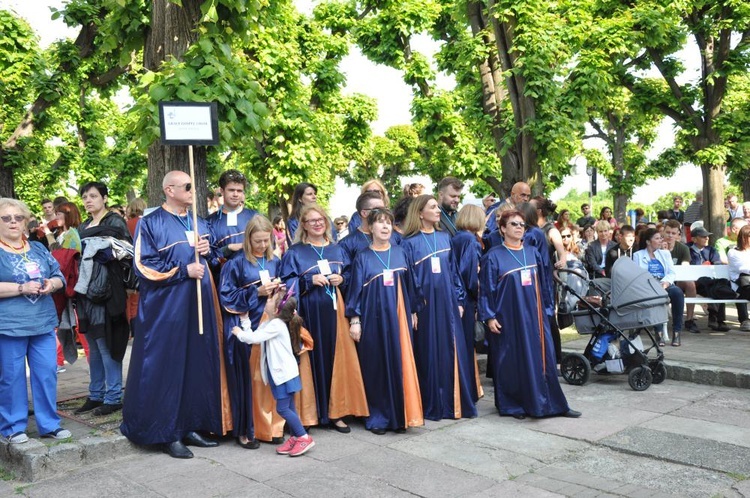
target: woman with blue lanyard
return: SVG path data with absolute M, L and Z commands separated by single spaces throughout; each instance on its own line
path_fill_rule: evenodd
M 437 200 L 432 195 L 423 195 L 416 198 L 410 205 L 404 224 L 402 245 L 409 259 L 413 262 L 415 277 L 425 298 L 425 306 L 418 314 L 418 323 L 414 335 L 414 351 L 425 418 L 432 420 L 475 417 L 477 412 L 472 393 L 475 385 L 473 366 L 468 360 L 461 321 L 465 296 L 451 248 L 449 234 L 437 230 L 441 214 Z
M 522 419 L 527 416 L 538 417 L 555 416 L 580 417 L 581 413 L 570 409 L 558 381 L 554 349 L 548 317 L 544 312 L 544 304 L 541 297 L 541 289 L 544 285 L 540 270 L 541 261 L 538 249 L 522 243 L 526 226 L 523 215 L 516 210 L 502 212 L 498 220 L 498 227 L 504 238 L 502 245 L 493 247 L 481 260 L 479 289 L 478 318 L 485 322 L 489 331 L 488 339 L 491 359 L 488 369 L 492 369 L 495 394 L 495 405 L 500 415 Z
M 29 439 L 26 433 L 29 413 L 26 367 L 28 361 L 36 425 L 41 436 L 62 439 L 71 437 L 70 431 L 60 428 L 60 418 L 56 411 L 57 385 L 55 328 L 58 323 L 54 302 L 50 294 L 63 289 L 65 282 L 58 263 L 41 243 L 28 241 L 23 232 L 31 214 L 27 206 L 22 202 L 8 198 L 0 198 L 0 315 L 4 316 L 0 323 L 0 440 L 12 444 L 26 443 Z
M 390 211 L 383 209 L 373 209 L 369 214 L 366 221 L 371 230 L 372 242 L 369 248 L 359 252 L 352 266 L 346 312 L 350 322 L 350 335 L 358 344 L 359 358 L 370 414 L 365 421 L 366 428 L 375 434 L 382 435 L 388 430 L 403 431 L 408 427 L 422 426 L 424 421 L 420 393 L 412 345 L 412 327 L 417 321 L 416 313 L 424 304 L 414 280 L 413 267 L 402 248 L 391 243 L 393 216 Z
M 279 274 L 280 260 L 274 256 L 271 240 L 273 227 L 268 219 L 261 215 L 256 215 L 245 225 L 243 247 L 244 257 L 238 257 L 227 260 L 221 271 L 219 297 L 222 308 L 224 335 L 224 350 L 226 359 L 227 381 L 232 404 L 233 434 L 242 448 L 257 449 L 259 444 L 256 438 L 269 442 L 282 442 L 284 421 L 275 411 L 275 404 L 269 388 L 261 382 L 252 382 L 256 378 L 261 379 L 259 347 L 251 359 L 251 346 L 237 339 L 231 332 L 232 328 L 240 325 L 240 315 L 246 312 L 255 329 L 260 325 L 267 300 L 281 285 Z M 259 416 L 254 420 L 254 412 Z
M 349 324 L 344 313 L 343 294 L 346 282 L 342 271 L 347 265 L 343 251 L 333 241 L 331 233 L 331 222 L 324 210 L 316 204 L 303 206 L 299 215 L 299 228 L 296 233 L 294 243 L 284 255 L 281 264 L 281 279 L 289 289 L 293 284 L 299 291 L 299 311 L 314 341 L 314 348 L 311 354 L 311 363 L 316 394 L 319 423 L 323 425 L 331 424 L 338 432 L 347 433 L 351 430 L 341 418 L 348 415 L 367 416 L 367 405 L 354 343 L 349 336 Z

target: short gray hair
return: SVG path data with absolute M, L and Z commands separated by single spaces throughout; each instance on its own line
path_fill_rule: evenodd
M 14 208 L 18 209 L 27 221 L 31 218 L 32 213 L 28 207 L 25 203 L 19 200 L 11 198 L 0 198 L 0 210 L 7 208 Z

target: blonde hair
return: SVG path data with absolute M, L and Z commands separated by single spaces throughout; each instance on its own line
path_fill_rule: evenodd
M 244 254 L 247 260 L 254 264 L 257 264 L 257 258 L 253 255 L 251 243 L 251 235 L 260 232 L 267 232 L 272 239 L 273 235 L 273 226 L 269 220 L 263 215 L 257 214 L 246 225 L 244 233 L 243 248 Z M 264 256 L 267 260 L 273 259 L 273 244 L 270 244 L 266 249 Z
M 422 228 L 422 219 L 419 217 L 421 212 L 426 206 L 430 200 L 434 200 L 437 202 L 434 196 L 427 194 L 416 197 L 412 202 L 411 202 L 402 228 L 404 238 L 419 233 Z M 435 223 L 434 228 L 439 231 L 439 223 Z
M 483 209 L 473 204 L 466 204 L 461 209 L 458 214 L 456 221 L 456 230 L 466 230 L 475 234 L 484 230 L 485 222 L 485 215 Z
M 324 237 L 328 242 L 332 242 L 332 229 L 330 220 L 325 210 L 315 203 L 310 205 L 306 205 L 301 208 L 299 216 L 299 226 L 295 234 L 293 243 L 307 243 L 307 234 L 306 230 L 303 226 L 309 213 L 312 212 L 318 212 L 323 218 L 326 229 L 325 232 Z
M 387 192 L 382 182 L 376 179 L 372 179 L 367 181 L 362 185 L 361 190 L 361 195 L 369 190 L 372 190 L 372 187 L 375 186 L 379 189 L 382 195 L 382 199 L 386 208 L 389 208 L 390 202 Z
M 19 200 L 11 198 L 5 197 L 0 199 L 0 210 L 7 208 L 15 208 L 21 212 L 27 222 L 31 216 L 31 212 L 27 205 L 23 202 Z
M 145 210 L 147 206 L 145 201 L 139 197 L 134 199 L 128 204 L 127 209 L 127 214 L 128 218 L 135 218 L 143 216 Z

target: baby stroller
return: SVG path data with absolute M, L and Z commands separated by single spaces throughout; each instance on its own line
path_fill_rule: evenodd
M 561 361 L 561 373 L 566 382 L 573 385 L 583 385 L 588 381 L 592 370 L 597 373 L 627 373 L 630 387 L 636 391 L 645 391 L 652 383 L 659 384 L 666 379 L 667 372 L 663 360 L 663 353 L 651 330 L 653 326 L 664 324 L 668 321 L 669 297 L 658 281 L 629 258 L 619 258 L 613 266 L 611 279 L 601 279 L 589 280 L 585 269 L 574 268 L 560 269 L 554 277 L 560 291 L 559 313 L 570 313 L 573 317 L 578 334 L 592 335 L 583 354 L 575 353 L 567 354 Z M 645 334 L 651 342 L 651 346 L 645 347 L 641 338 Z M 651 359 L 647 355 L 655 349 L 655 358 Z

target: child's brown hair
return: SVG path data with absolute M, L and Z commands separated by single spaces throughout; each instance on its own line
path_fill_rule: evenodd
M 296 313 L 297 303 L 295 297 L 289 297 L 280 307 L 277 312 L 277 318 L 281 319 L 286 324 L 288 328 L 292 345 L 293 351 L 296 355 L 301 349 L 301 329 L 304 325 L 304 320 Z

